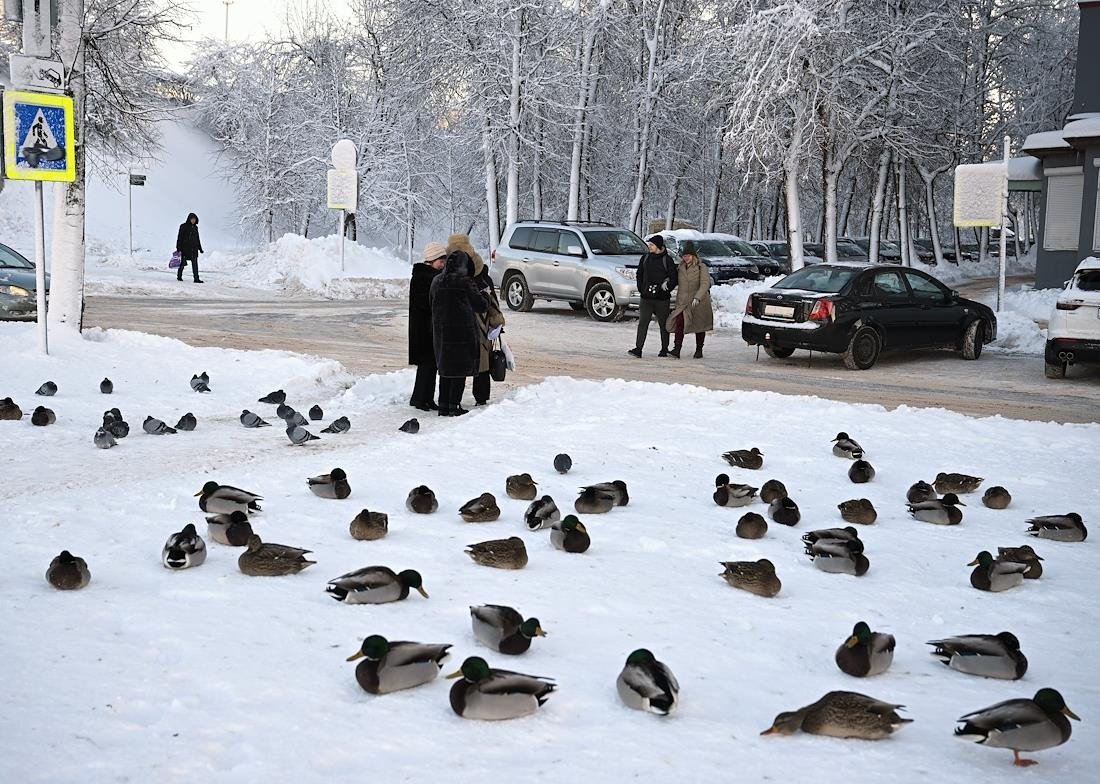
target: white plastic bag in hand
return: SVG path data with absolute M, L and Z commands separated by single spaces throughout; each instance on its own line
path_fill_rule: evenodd
M 501 340 L 501 349 L 505 356 L 506 362 L 506 366 L 509 371 L 516 371 L 516 364 L 514 355 L 508 344 L 505 341 Z
M 502 326 L 497 326 L 489 330 L 487 334 L 488 340 L 492 341 L 496 340 L 500 335 L 502 330 Z

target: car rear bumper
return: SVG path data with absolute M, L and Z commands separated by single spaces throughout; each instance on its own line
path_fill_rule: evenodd
M 745 314 L 742 321 L 742 338 L 750 345 L 772 345 L 782 348 L 803 349 L 835 353 L 844 352 L 848 342 L 847 337 L 836 324 L 828 323 L 818 325 L 811 322 L 800 322 L 796 323 L 766 320 Z
M 1056 338 L 1047 341 L 1045 349 L 1045 361 L 1050 364 L 1058 364 L 1062 362 L 1067 362 L 1071 364 L 1083 362 L 1100 362 L 1100 340 Z

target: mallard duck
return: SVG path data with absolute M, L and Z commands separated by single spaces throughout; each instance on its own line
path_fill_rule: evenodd
M 975 559 L 967 565 L 975 567 L 970 576 L 971 585 L 978 590 L 993 592 L 1000 592 L 1020 585 L 1023 581 L 1023 574 L 1029 567 L 1025 564 L 1003 561 L 996 561 L 988 551 L 981 551 Z
M 195 496 L 199 498 L 199 507 L 202 511 L 212 514 L 231 514 L 235 511 L 240 511 L 246 514 L 262 511 L 259 502 L 263 497 L 241 489 L 208 481 Z
M 1032 699 L 1011 699 L 959 717 L 960 726 L 955 729 L 955 737 L 993 747 L 1011 749 L 1014 756 L 1014 764 L 1022 767 L 1037 764 L 1035 760 L 1020 757 L 1020 751 L 1037 751 L 1055 747 L 1064 743 L 1070 738 L 1072 730 L 1067 717 L 1080 721 L 1079 717 L 1069 709 L 1060 693 L 1052 688 L 1041 688 Z
M 862 459 L 864 452 L 861 446 L 845 432 L 841 431 L 833 440 L 832 452 L 836 456 L 856 460 Z
M 1029 568 L 1023 573 L 1024 579 L 1039 579 L 1043 573 L 1042 558 L 1037 555 L 1031 546 L 1025 545 L 1018 547 L 999 547 L 997 560 L 1024 564 Z
M 541 627 L 539 620 L 533 617 L 525 620 L 517 610 L 508 606 L 491 604 L 470 607 L 472 627 L 476 639 L 484 645 L 505 655 L 518 655 L 527 651 L 535 637 L 543 637 L 547 634 Z
M 756 496 L 758 488 L 744 484 L 731 484 L 728 474 L 719 474 L 715 480 L 716 489 L 712 497 L 716 504 L 720 506 L 734 508 L 744 506 L 752 503 Z
M 410 490 L 406 500 L 406 509 L 410 512 L 418 514 L 429 514 L 438 511 L 438 502 L 434 493 L 430 488 L 425 485 L 421 485 Z
M 278 405 L 284 404 L 287 398 L 285 391 L 278 389 L 260 398 L 257 402 Z
M 1023 677 L 1028 667 L 1028 661 L 1021 651 L 1019 641 L 1014 634 L 1006 631 L 995 635 L 981 634 L 956 636 L 927 642 L 935 648 L 930 654 L 949 668 L 967 674 L 999 679 L 1016 680 Z
M 847 522 L 865 525 L 875 524 L 877 517 L 877 513 L 871 501 L 865 498 L 847 500 L 837 505 L 842 518 Z
M 450 693 L 450 703 L 455 713 L 465 718 L 487 720 L 501 720 L 521 717 L 533 713 L 546 702 L 547 698 L 556 688 L 556 684 L 545 678 L 491 668 L 481 657 L 469 657 L 464 661 L 460 670 L 447 676 L 447 679 L 462 678 L 452 686 Z
M 528 472 L 522 474 L 514 475 L 506 477 L 506 493 L 509 498 L 528 501 L 533 500 L 537 497 L 537 484 Z
M 523 540 L 514 536 L 506 539 L 491 540 L 469 545 L 465 551 L 475 563 L 485 566 L 504 569 L 522 569 L 528 564 L 528 556 Z
M 766 521 L 760 514 L 753 512 L 747 512 L 739 520 L 736 526 L 735 533 L 739 538 L 750 539 L 759 539 L 766 535 L 768 529 L 768 525 Z
M 946 493 L 943 498 L 911 503 L 907 507 L 909 513 L 914 519 L 938 525 L 957 525 L 962 522 L 963 516 L 962 510 L 957 507 L 965 506 L 954 493 Z
M 914 504 L 937 499 L 937 493 L 930 483 L 919 481 L 910 486 L 907 492 L 907 500 L 909 504 Z
M 53 587 L 59 590 L 75 590 L 84 588 L 90 581 L 90 572 L 84 559 L 73 555 L 68 550 L 64 550 L 51 561 L 46 573 L 46 579 Z
M 862 553 L 863 545 L 860 541 L 847 541 L 836 539 L 826 539 L 806 544 L 806 553 L 811 559 L 815 567 L 822 571 L 829 573 L 841 573 L 856 576 L 863 576 L 869 569 L 869 559 Z
M 172 534 L 166 542 L 162 550 L 162 563 L 166 568 L 178 570 L 201 565 L 206 559 L 206 545 L 202 538 L 198 535 L 194 524 L 188 523 L 180 532 Z
M 769 504 L 778 499 L 787 496 L 788 492 L 785 486 L 781 481 L 774 479 L 770 479 L 765 482 L 760 489 L 760 497 L 762 501 Z
M 316 563 L 304 557 L 312 551 L 274 543 L 264 543 L 258 535 L 252 534 L 248 539 L 247 550 L 239 556 L 238 563 L 240 571 L 249 576 L 279 576 L 295 574 Z
M 1063 515 L 1042 516 L 1026 520 L 1029 526 L 1027 533 L 1036 537 L 1055 541 L 1070 542 L 1083 542 L 1087 537 L 1087 531 L 1080 514 L 1073 512 Z
M 405 570 L 399 573 L 385 566 L 369 566 L 345 574 L 328 581 L 325 591 L 336 600 L 349 604 L 380 604 L 404 600 L 410 595 L 410 589 L 414 589 L 424 597 L 429 598 L 424 588 L 421 575 L 415 570 Z
M 894 636 L 889 634 L 871 631 L 867 623 L 860 621 L 855 624 L 851 634 L 837 650 L 835 656 L 836 663 L 840 670 L 854 677 L 869 677 L 883 673 L 891 666 L 896 643 Z
M 830 541 L 842 541 L 851 553 L 863 552 L 864 546 L 855 527 L 848 526 L 844 528 L 819 529 L 809 532 L 801 537 L 803 542 L 809 545 L 819 542 Z
M 763 464 L 763 454 L 758 448 L 754 447 L 750 449 L 734 450 L 728 451 L 722 454 L 723 459 L 732 466 L 745 469 L 754 470 L 760 469 Z
M 677 706 L 679 685 L 671 670 L 647 649 L 636 649 L 627 658 L 625 664 L 616 681 L 617 690 L 624 704 L 633 709 L 652 712 L 661 715 L 669 715 Z
M 594 489 L 600 492 L 610 494 L 615 506 L 624 506 L 629 504 L 629 495 L 626 483 L 621 480 L 611 480 L 613 481 L 598 483 L 582 489 Z
M 245 512 L 238 510 L 231 513 L 207 516 L 208 534 L 214 541 L 227 546 L 245 546 L 253 532 L 248 516 Z
M 992 486 L 985 491 L 982 498 L 983 504 L 988 508 L 998 510 L 1002 510 L 1008 507 L 1011 503 L 1012 497 L 1008 490 L 1001 486 Z
M 467 522 L 491 522 L 499 519 L 501 512 L 494 495 L 490 493 L 483 493 L 482 495 L 469 501 L 459 509 L 460 516 Z
M 561 453 L 556 455 L 553 461 L 553 465 L 556 471 L 560 474 L 567 474 L 572 467 L 572 458 L 567 454 Z
M 859 459 L 854 462 L 850 467 L 848 471 L 848 478 L 854 483 L 868 483 L 874 479 L 876 472 L 872 465 L 867 460 Z
M 0 399 L 0 421 L 6 420 L 11 421 L 21 420 L 23 413 L 21 409 L 10 397 Z
M 347 658 L 348 662 L 363 658 L 356 668 L 356 680 L 364 691 L 373 694 L 385 694 L 418 686 L 435 680 L 441 669 L 443 661 L 448 657 L 451 644 L 430 644 L 402 641 L 389 642 L 386 638 L 379 635 L 373 635 L 364 639 L 359 651 Z
M 595 514 L 606 513 L 615 507 L 615 493 L 600 489 L 596 486 L 581 488 L 580 493 L 574 504 L 576 512 L 582 514 Z
M 313 494 L 321 498 L 342 500 L 350 497 L 351 489 L 345 471 L 340 468 L 334 468 L 330 473 L 308 478 L 306 483 Z
M 31 424 L 37 426 L 48 426 L 56 423 L 56 415 L 54 411 L 43 406 L 38 406 L 33 411 L 31 417 Z M 169 428 L 173 433 L 175 431 Z
M 969 493 L 975 491 L 984 480 L 982 478 L 959 473 L 941 473 L 937 474 L 933 484 L 936 491 L 940 493 Z
M 765 735 L 779 734 L 788 735 L 800 730 L 807 733 L 842 738 L 855 738 L 869 740 L 877 740 L 886 738 L 906 723 L 913 720 L 900 717 L 896 711 L 905 706 L 885 702 L 862 694 L 845 691 L 831 691 L 816 702 L 792 712 L 785 712 L 778 715 L 770 728 L 760 734 Z
M 350 533 L 354 539 L 370 541 L 384 538 L 388 532 L 388 515 L 363 509 L 352 521 L 349 527 Z
M 782 586 L 771 561 L 767 559 L 762 559 L 755 561 L 741 561 L 719 562 L 724 568 L 724 572 L 720 574 L 730 586 L 744 590 L 763 597 L 774 597 L 780 590 Z
M 528 529 L 533 531 L 549 527 L 561 520 L 561 513 L 553 499 L 548 495 L 544 495 L 541 499 L 537 499 L 531 502 L 524 515 L 524 521 Z
M 568 515 L 561 521 L 553 524 L 551 528 L 550 539 L 553 546 L 557 549 L 572 553 L 584 553 L 589 549 L 591 541 L 583 524 L 573 515 Z
M 797 524 L 800 520 L 800 512 L 797 503 L 789 497 L 786 496 L 775 500 L 769 505 L 769 515 L 774 522 L 784 525 L 793 526 Z

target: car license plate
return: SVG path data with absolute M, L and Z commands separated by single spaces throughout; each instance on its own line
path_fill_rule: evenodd
M 788 319 L 793 319 L 795 314 L 795 308 L 790 306 L 786 306 L 766 304 L 764 310 L 764 315 Z

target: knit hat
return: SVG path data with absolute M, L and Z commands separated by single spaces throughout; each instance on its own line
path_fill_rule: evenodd
M 438 242 L 430 242 L 425 248 L 423 254 L 423 261 L 430 262 L 447 256 L 447 250 L 445 246 Z
M 659 234 L 656 234 L 649 238 L 648 241 L 658 248 L 663 250 L 665 248 L 665 244 L 663 236 Z
M 690 240 L 685 240 L 680 247 L 680 255 L 682 256 L 687 255 L 698 256 L 694 242 Z

